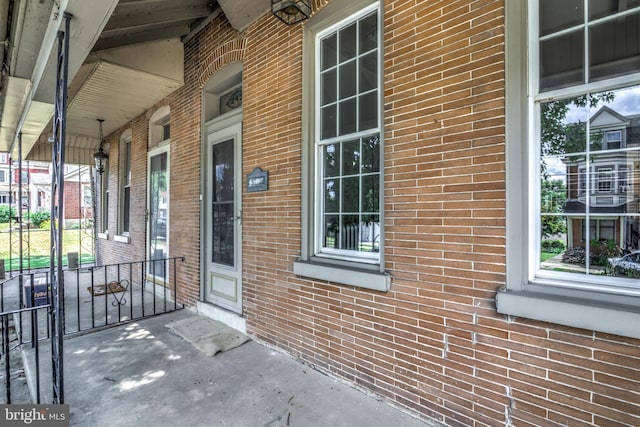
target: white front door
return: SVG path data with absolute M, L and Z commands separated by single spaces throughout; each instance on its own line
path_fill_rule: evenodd
M 168 265 L 166 259 L 169 255 L 168 250 L 169 244 L 169 145 L 148 152 L 147 231 L 147 259 L 152 261 L 147 266 L 147 279 L 162 285 L 166 284 Z
M 207 135 L 207 162 L 208 166 L 205 190 L 206 252 L 205 264 L 207 269 L 205 277 L 204 292 L 206 301 L 238 313 L 242 313 L 242 220 L 241 187 L 242 183 L 241 152 L 241 141 L 242 127 L 240 122 L 212 132 Z

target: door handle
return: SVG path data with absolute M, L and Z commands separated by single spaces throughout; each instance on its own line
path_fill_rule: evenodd
M 233 217 L 232 216 L 232 221 L 237 221 L 237 223 L 241 225 L 242 223 L 242 210 L 240 210 L 237 216 Z

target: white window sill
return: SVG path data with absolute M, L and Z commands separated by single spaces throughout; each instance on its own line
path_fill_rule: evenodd
M 126 243 L 130 243 L 130 238 L 129 236 L 119 235 L 115 235 L 113 240 L 117 242 Z
M 321 280 L 323 280 L 368 289 L 385 292 L 389 291 L 390 285 L 390 275 L 386 273 L 365 269 L 348 267 L 316 262 L 298 260 L 294 262 L 293 270 L 295 275 Z
M 98 233 L 97 235 L 98 239 L 103 239 L 108 240 L 109 238 L 109 237 L 108 233 Z
M 568 291 L 564 295 L 526 290 L 516 291 L 502 289 L 497 292 L 496 300 L 498 313 L 542 321 L 579 328 L 635 338 L 640 338 L 640 297 L 609 295 L 595 295 L 592 299 L 581 293 Z

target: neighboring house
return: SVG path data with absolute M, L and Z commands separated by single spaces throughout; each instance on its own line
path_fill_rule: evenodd
M 5 104 L 31 97 L 31 102 L 4 108 L 4 113 L 28 119 L 33 132 L 22 135 L 26 159 L 48 160 L 52 101 L 48 63 L 55 63 L 55 52 L 39 47 L 52 45 L 64 11 L 73 13 L 66 150 L 68 163 L 90 164 L 99 145 L 109 154 L 108 166 L 99 177 L 99 247 L 103 263 L 184 256 L 176 275 L 178 301 L 424 418 L 453 426 L 640 425 L 640 284 L 635 278 L 547 268 L 540 263 L 541 229 L 548 216 L 559 217 L 567 226 L 572 244 L 590 249 L 588 237 L 617 238 L 624 248 L 639 217 L 634 205 L 640 186 L 635 173 L 640 146 L 629 139 L 640 102 L 640 10 L 638 1 L 484 1 L 313 0 L 311 18 L 289 26 L 268 12 L 268 0 L 168 1 L 119 3 L 115 0 L 71 0 L 57 3 L 36 47 L 27 44 L 39 35 L 38 28 L 8 46 L 20 46 L 13 73 L 7 76 Z M 553 178 L 566 183 L 567 211 L 542 211 L 543 165 Z M 16 153 L 16 129 L 0 128 L 0 149 Z M 569 139 L 566 123 L 584 123 Z M 97 118 L 104 119 L 105 138 L 98 138 Z M 27 13 L 35 13 L 47 5 L 35 2 Z M 580 220 L 597 228 L 580 231 Z M 29 63 L 28 52 L 43 52 Z
M 564 159 L 567 169 L 568 194 L 565 210 L 568 220 L 567 234 L 569 247 L 585 247 L 587 241 L 612 241 L 625 252 L 630 252 L 639 248 L 640 222 L 636 215 L 640 212 L 638 201 L 640 160 L 636 151 L 640 146 L 640 115 L 623 116 L 605 105 L 589 119 L 589 130 L 592 143 L 588 155 L 579 156 L 573 155 Z M 590 216 L 589 227 L 586 226 L 587 203 Z
M 13 200 L 11 196 L 11 166 L 9 153 L 5 152 L 0 152 L 0 205 L 7 205 L 12 204 Z
M 51 181 L 50 168 L 49 163 L 34 161 L 23 162 L 21 171 L 15 164 L 12 168 L 13 187 L 12 187 L 13 199 L 17 201 L 22 195 L 22 204 L 23 212 L 41 210 L 49 210 L 51 201 L 50 196 Z
M 66 170 L 64 176 L 64 204 L 63 217 L 65 221 L 64 226 L 66 228 L 78 225 L 87 225 L 89 221 L 93 221 L 93 202 L 92 179 L 92 171 L 91 166 L 66 165 Z M 49 177 L 49 190 L 51 183 Z

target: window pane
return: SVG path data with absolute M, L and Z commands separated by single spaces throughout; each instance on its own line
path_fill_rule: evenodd
M 234 266 L 235 243 L 234 240 L 234 207 L 233 203 L 226 202 L 222 203 L 214 203 L 212 211 L 213 218 L 212 242 L 213 249 L 212 252 L 212 262 L 230 266 Z
M 635 7 L 640 6 L 640 0 L 628 0 L 624 1 L 610 0 L 605 1 L 601 0 L 589 0 L 589 19 L 592 20 L 603 17 L 634 8 Z
M 339 90 L 339 98 L 344 99 L 352 96 L 356 94 L 356 60 L 344 64 L 339 67 L 340 72 L 339 79 L 340 77 Z
M 362 252 L 379 252 L 380 230 L 380 219 L 379 215 L 364 215 L 361 223 L 360 234 L 360 245 L 359 250 Z
M 359 110 L 360 114 L 359 119 L 359 124 L 358 131 L 364 131 L 370 129 L 374 129 L 378 127 L 378 108 L 377 91 L 375 91 L 359 97 Z
M 566 271 L 582 274 L 625 276 L 623 261 L 609 261 L 640 249 L 640 228 L 636 212 L 640 212 L 639 196 L 640 172 L 640 85 L 630 88 L 587 94 L 573 99 L 552 101 L 541 105 L 540 226 L 541 246 L 541 268 L 556 271 Z
M 360 169 L 360 141 L 358 140 L 343 143 L 342 146 L 343 171 L 342 173 L 344 176 L 358 174 Z
M 213 146 L 213 202 L 233 202 L 234 198 L 234 175 L 233 140 L 227 140 Z
M 359 181 L 360 181 L 359 177 L 352 177 L 350 178 L 343 178 L 342 182 L 343 186 L 342 193 L 343 191 L 342 202 L 342 212 L 355 213 L 359 213 L 359 192 L 360 194 Z
M 605 22 L 601 24 L 590 27 L 589 44 L 590 60 L 589 69 L 591 81 L 637 72 L 640 68 L 640 13 Z
M 375 213 L 379 212 L 379 174 L 364 176 L 362 179 L 362 198 L 361 202 L 362 208 L 362 212 L 371 213 Z
M 123 232 L 129 232 L 130 216 L 130 187 L 124 187 L 123 202 Z
M 582 31 L 577 31 L 540 42 L 540 90 L 542 91 L 564 87 L 584 82 L 583 70 L 584 60 L 584 39 Z
M 616 228 L 614 230 L 614 236 L 621 234 L 620 243 L 619 245 L 617 239 L 615 249 L 609 251 L 607 262 L 607 266 L 606 273 L 615 276 L 623 277 L 640 278 L 640 216 L 621 217 L 617 220 L 611 221 Z M 612 226 L 602 220 L 601 228 L 601 232 L 607 234 Z
M 359 53 L 361 54 L 373 49 L 377 48 L 377 13 L 374 13 L 362 19 L 359 24 Z
M 547 35 L 563 29 L 569 28 L 579 24 L 583 23 L 584 10 L 583 5 L 583 0 L 539 0 L 539 31 L 541 36 Z
M 324 159 L 324 177 L 332 177 L 339 176 L 340 172 L 340 152 L 336 144 L 331 144 L 323 147 Z
M 339 135 L 345 135 L 356 131 L 356 100 L 357 99 L 353 98 L 346 101 L 340 102 L 339 107 L 340 116 L 339 117 L 340 124 Z
M 325 70 L 336 65 L 337 61 L 337 38 L 336 33 L 326 38 L 321 41 L 321 70 Z
M 336 101 L 337 70 L 333 69 L 328 71 L 327 71 L 321 75 L 321 105 L 323 106 Z
M 377 52 L 372 52 L 360 58 L 359 67 L 359 92 L 362 93 L 376 88 L 378 84 L 377 79 Z
M 322 108 L 321 113 L 321 139 L 331 138 L 336 136 L 336 124 L 337 116 L 336 118 L 337 105 L 331 105 Z
M 324 209 L 326 213 L 335 213 L 340 211 L 339 201 L 340 193 L 340 179 L 329 179 L 325 180 L 324 203 Z
M 380 162 L 380 152 L 379 139 L 378 134 L 370 137 L 363 139 L 362 144 L 362 168 L 361 172 L 364 173 L 379 172 L 380 168 L 379 166 Z
M 339 32 L 339 43 L 340 47 L 339 52 L 339 61 L 343 62 L 355 57 L 356 53 L 356 23 L 353 23 Z
M 324 220 L 324 226 L 323 247 L 332 248 L 338 248 L 338 241 L 337 236 L 340 225 L 339 216 L 335 215 L 325 215 Z
M 343 249 L 356 251 L 359 250 L 359 220 L 357 215 L 346 215 L 342 217 L 342 223 L 341 227 L 339 231 L 340 248 Z

